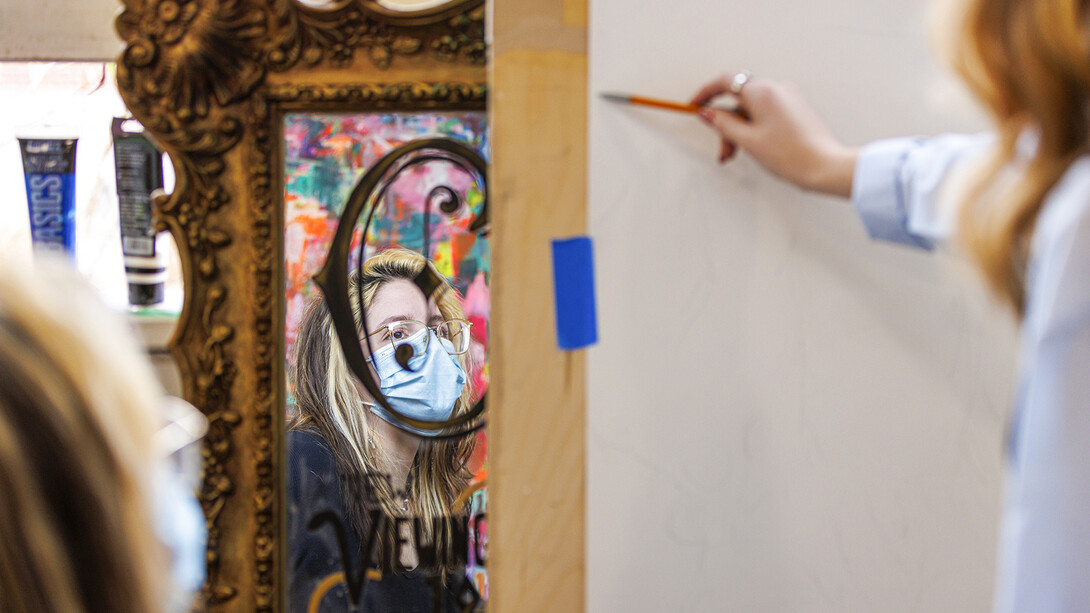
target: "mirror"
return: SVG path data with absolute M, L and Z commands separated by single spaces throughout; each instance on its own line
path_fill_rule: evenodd
M 482 533 L 486 534 L 484 398 L 488 383 L 487 356 L 490 266 L 484 163 L 488 145 L 487 118 L 483 112 L 381 112 L 361 114 L 287 113 L 283 121 L 285 344 L 287 383 L 287 454 L 288 599 L 290 611 L 399 610 L 443 611 L 481 610 L 488 595 Z
M 449 0 L 376 0 L 379 5 L 392 10 L 409 12 L 435 8 L 451 1 Z
M 171 156 L 177 178 L 175 191 L 155 201 L 159 224 L 175 237 L 182 263 L 186 300 L 170 350 L 181 371 L 183 396 L 208 416 L 200 496 L 208 527 L 207 572 L 201 606 L 220 611 L 289 611 L 294 553 L 285 539 L 291 517 L 286 486 L 291 472 L 287 426 L 289 356 L 299 338 L 289 341 L 289 323 L 312 292 L 306 278 L 324 268 L 323 256 L 301 257 L 304 248 L 338 227 L 370 227 L 358 231 L 360 244 L 406 247 L 408 252 L 425 250 L 420 232 L 401 228 L 396 205 L 378 207 L 373 225 L 337 217 L 370 164 L 381 167 L 384 146 L 419 141 L 421 136 L 459 143 L 479 157 L 487 152 L 484 4 L 482 0 L 452 0 L 433 7 L 394 11 L 371 0 L 342 0 L 319 8 L 291 0 L 204 3 L 127 1 L 115 25 L 126 46 L 118 62 L 117 83 L 127 107 Z M 458 485 L 460 519 L 434 531 L 423 525 L 418 539 L 412 517 L 393 518 L 392 528 L 374 539 L 386 548 L 385 563 L 359 566 L 320 578 L 313 591 L 368 594 L 364 580 L 375 585 L 421 567 L 421 560 L 456 550 L 455 561 L 425 579 L 429 607 L 476 608 L 472 595 L 487 596 L 483 549 L 485 493 L 478 486 L 488 464 L 475 395 L 487 384 L 487 299 L 487 257 L 460 255 L 487 248 L 485 237 L 453 238 L 452 228 L 473 216 L 474 199 L 487 193 L 482 181 L 439 161 L 437 169 L 414 165 L 386 190 L 390 198 L 409 197 L 411 186 L 446 173 L 456 190 L 435 192 L 434 208 L 464 187 L 462 213 L 436 213 L 426 249 L 435 261 L 431 283 L 412 284 L 419 313 L 399 313 L 433 326 L 430 297 L 446 283 L 463 310 L 477 344 L 461 354 L 445 351 L 458 340 L 452 332 L 428 331 L 428 346 L 479 385 L 462 404 L 472 417 L 446 426 L 409 416 L 380 391 L 364 399 L 401 415 L 400 424 L 456 437 L 430 436 L 420 449 L 462 445 L 443 457 L 465 463 L 445 472 L 469 475 L 445 484 L 445 493 Z M 352 537 L 340 517 L 322 516 L 327 505 L 303 520 L 338 543 L 331 552 L 345 560 L 339 545 Z M 358 490 L 387 492 L 375 498 L 389 516 L 399 516 L 400 488 L 377 477 Z M 339 274 L 326 274 L 327 283 L 347 285 L 350 272 L 372 252 L 351 257 L 353 232 L 346 231 Z M 321 153 L 293 147 L 296 134 L 337 128 L 342 134 L 327 134 Z M 352 139 L 386 121 L 416 126 L 408 132 L 380 132 L 389 144 Z M 296 197 L 313 198 L 326 209 L 299 213 Z M 369 373 L 357 341 L 353 372 Z M 403 352 L 406 373 L 417 369 L 413 354 Z M 410 496 L 406 508 L 424 506 Z
M 400 12 L 410 12 L 425 11 L 449 4 L 454 0 L 374 0 L 374 4 L 379 8 Z M 295 0 L 304 6 L 329 10 L 334 9 L 345 4 L 344 0 Z

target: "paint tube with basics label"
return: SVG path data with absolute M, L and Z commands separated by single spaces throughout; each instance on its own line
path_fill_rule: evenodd
M 141 125 L 131 118 L 114 118 L 111 125 L 120 215 L 121 239 L 128 286 L 129 304 L 135 306 L 147 306 L 163 302 L 167 259 L 166 250 L 158 248 L 151 203 L 157 192 L 163 189 L 163 174 L 162 151 L 145 134 Z
M 19 137 L 24 173 L 33 248 L 39 252 L 66 252 L 71 259 L 75 260 L 75 174 L 77 137 L 49 138 Z

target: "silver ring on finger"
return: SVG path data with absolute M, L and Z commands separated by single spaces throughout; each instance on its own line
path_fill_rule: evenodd
M 745 86 L 752 78 L 752 74 L 748 71 L 742 71 L 735 74 L 731 80 L 729 86 L 729 92 L 736 97 L 741 95 L 742 90 Z

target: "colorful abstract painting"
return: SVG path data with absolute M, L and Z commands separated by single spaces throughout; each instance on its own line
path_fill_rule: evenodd
M 462 141 L 488 159 L 489 141 L 485 112 L 450 112 L 446 113 L 290 114 L 284 118 L 284 225 L 286 353 L 290 368 L 299 321 L 308 298 L 318 291 L 311 278 L 323 265 L 349 195 L 363 174 L 395 147 L 422 138 L 446 137 Z M 473 323 L 470 378 L 479 397 L 488 388 L 488 330 L 490 307 L 491 254 L 488 238 L 469 231 L 467 227 L 481 209 L 484 197 L 471 176 L 450 162 L 432 162 L 405 170 L 389 187 L 376 208 L 367 238 L 365 258 L 387 248 L 402 247 L 426 254 L 449 280 L 461 296 L 467 318 Z M 441 212 L 435 202 L 428 203 L 428 196 L 436 186 L 447 186 L 464 196 L 464 206 L 452 216 Z M 470 465 L 476 483 L 487 476 L 487 439 L 481 429 Z M 474 559 L 466 572 L 481 593 L 487 595 L 487 577 L 483 560 Z M 481 490 L 473 498 L 474 509 L 481 512 L 486 502 L 486 492 Z M 425 212 L 430 204 L 429 233 L 425 238 Z M 362 230 L 357 229 L 356 246 L 362 239 Z M 351 267 L 358 265 L 354 254 Z

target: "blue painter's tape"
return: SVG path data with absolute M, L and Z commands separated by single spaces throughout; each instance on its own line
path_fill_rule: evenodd
M 596 343 L 598 339 L 594 280 L 593 247 L 590 237 L 583 236 L 552 241 L 557 339 L 559 347 L 563 349 L 578 349 Z

